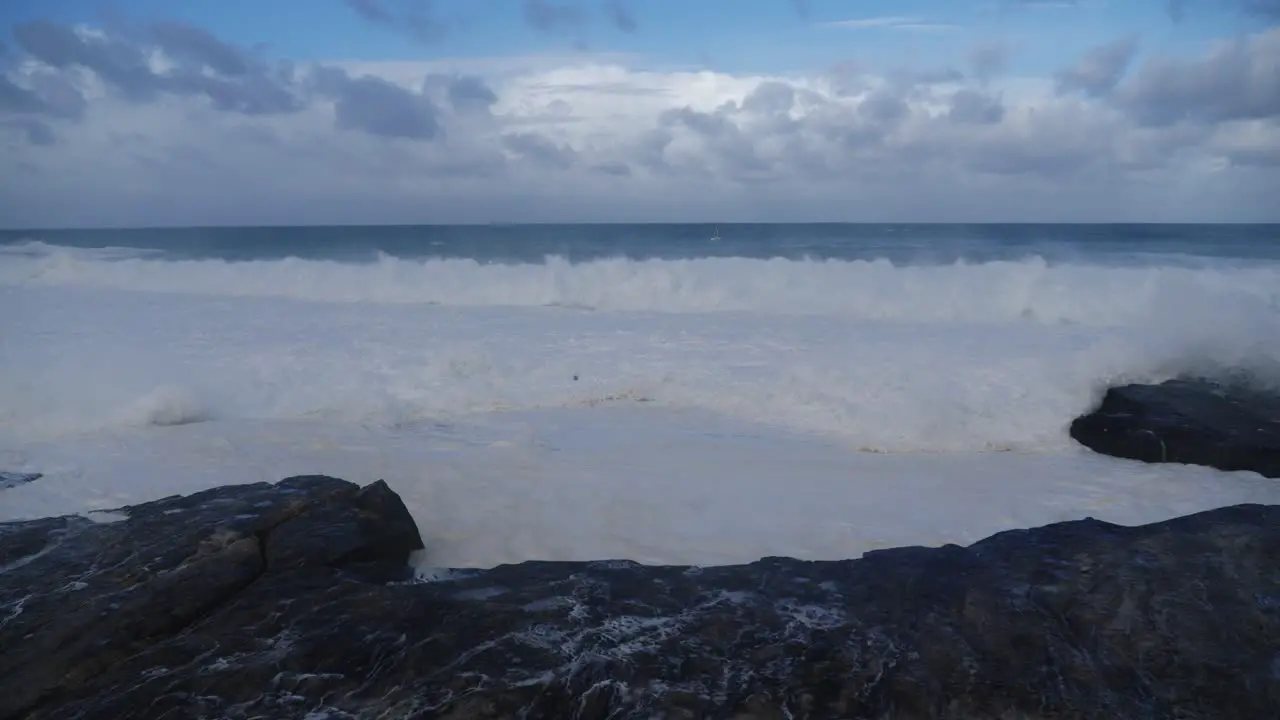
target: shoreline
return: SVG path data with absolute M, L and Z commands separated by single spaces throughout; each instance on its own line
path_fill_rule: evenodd
M 410 558 L 430 545 L 399 494 L 382 480 L 363 486 L 314 474 L 175 495 L 102 513 L 0 523 L 0 714 L 37 718 L 195 717 L 354 718 L 880 717 L 1270 717 L 1280 693 L 1280 578 L 1272 564 L 1280 549 L 1280 505 L 1238 504 L 1132 527 L 1087 518 L 997 533 L 971 544 L 873 550 L 856 559 L 809 561 L 780 557 L 716 566 L 642 564 L 624 559 L 506 564 L 486 569 L 450 569 L 428 579 L 415 574 Z M 1183 383 L 1118 388 L 1081 421 L 1095 443 L 1148 456 L 1154 430 L 1179 439 L 1177 452 L 1211 460 L 1211 450 L 1239 466 L 1246 446 L 1269 472 L 1270 405 L 1245 403 L 1229 389 Z M 1253 436 L 1230 431 L 1232 420 L 1255 424 Z
M 1271 669 L 1280 639 L 1280 578 L 1268 564 L 1280 547 L 1280 506 L 1240 505 L 1131 528 L 1087 519 L 1003 532 L 966 547 L 905 547 L 870 552 L 856 560 L 809 562 L 773 557 L 731 567 L 649 566 L 623 560 L 532 562 L 451 573 L 428 583 L 411 577 L 408 559 L 424 543 L 400 497 L 383 481 L 362 487 L 329 477 L 313 476 L 215 489 L 148 502 L 97 523 L 77 516 L 0 524 L 1 588 L 0 715 L 45 718 L 214 716 L 230 718 L 515 717 L 837 717 L 893 714 L 929 718 L 1057 715 L 1092 717 L 1181 713 L 1187 717 L 1269 718 L 1280 683 Z

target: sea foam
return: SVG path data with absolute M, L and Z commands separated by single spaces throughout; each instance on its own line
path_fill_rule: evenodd
M 185 423 L 216 418 L 310 418 L 393 425 L 492 411 L 634 403 L 694 408 L 841 438 L 855 448 L 880 452 L 1050 450 L 1069 446 L 1065 426 L 1113 382 L 1161 380 L 1182 373 L 1242 372 L 1259 382 L 1275 382 L 1279 347 L 1280 265 L 1123 266 L 1026 260 L 936 265 L 895 265 L 886 261 L 802 261 L 778 259 L 600 260 L 575 264 L 556 257 L 530 264 L 486 264 L 468 260 L 411 260 L 384 256 L 368 264 L 290 258 L 258 261 L 170 260 L 125 248 L 82 250 L 31 242 L 0 253 L 0 289 L 8 309 L 0 354 L 1 428 L 14 433 L 66 433 L 106 427 Z
M 1234 502 L 1277 502 L 1276 483 L 1252 474 L 1120 461 L 1087 452 L 1070 442 L 1066 426 L 1115 382 L 1160 380 L 1181 373 L 1245 373 L 1255 381 L 1276 380 L 1279 270 L 1275 264 L 1148 259 L 1146 265 L 1030 259 L 948 264 L 766 259 L 610 260 L 505 264 L 381 257 L 373 262 L 184 260 L 127 248 L 80 250 L 34 242 L 0 247 L 0 469 L 44 474 L 39 480 L 4 490 L 0 519 L 104 510 L 231 482 L 274 481 L 291 474 L 328 473 L 364 484 L 383 477 L 400 493 L 424 533 L 423 567 L 463 567 L 532 560 L 623 558 L 652 563 L 729 563 L 776 555 L 832 560 L 891 545 L 971 542 L 997 531 L 1089 516 L 1122 523 L 1148 522 Z

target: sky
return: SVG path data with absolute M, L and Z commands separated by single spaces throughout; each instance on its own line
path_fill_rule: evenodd
M 18 0 L 0 4 L 0 174 L 0 228 L 513 222 L 1280 222 L 1280 0 L 220 0 Z

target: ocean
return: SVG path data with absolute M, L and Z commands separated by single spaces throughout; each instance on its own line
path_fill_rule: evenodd
M 100 510 L 219 485 L 322 472 L 365 484 L 383 477 L 404 499 L 424 533 L 419 568 L 482 567 L 526 560 L 628 559 L 649 563 L 735 564 L 773 555 L 839 560 L 881 547 L 973 542 L 994 532 L 1089 516 L 1132 525 L 1240 502 L 1280 503 L 1280 483 L 1253 474 L 1138 463 L 1094 455 L 1069 439 L 1066 428 L 1114 383 L 1159 381 L 1183 374 L 1227 376 L 1280 387 L 1280 226 L 1105 225 L 643 225 L 432 226 L 0 231 L 0 471 L 44 473 L 39 481 L 0 491 L 0 520 Z

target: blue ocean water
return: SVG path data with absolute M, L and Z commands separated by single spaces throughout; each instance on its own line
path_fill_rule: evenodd
M 78 230 L 0 230 L 0 245 L 16 246 L 36 239 L 48 245 L 81 248 L 123 247 L 157 251 L 169 259 L 263 260 L 290 257 L 358 262 L 374 261 L 381 254 L 407 259 L 466 258 L 495 263 L 529 263 L 553 256 L 575 263 L 605 258 L 664 259 L 729 257 L 828 260 L 887 260 L 896 264 L 941 264 L 1041 258 L 1050 262 L 1072 262 L 1084 258 L 1110 264 L 1143 264 L 1157 257 L 1162 262 L 1196 262 L 1197 258 L 1280 261 L 1280 225 L 912 224 L 682 224 L 544 225 L 178 228 Z

